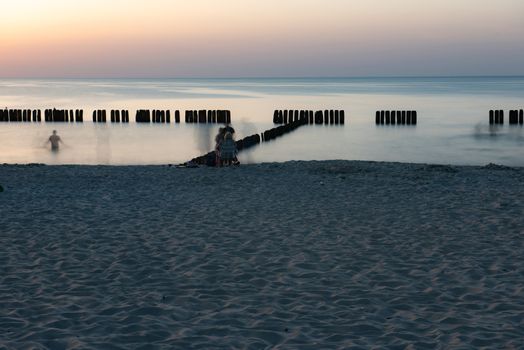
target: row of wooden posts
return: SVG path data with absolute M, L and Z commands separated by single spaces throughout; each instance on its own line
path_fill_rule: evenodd
M 167 110 L 137 110 L 135 120 L 138 123 L 171 123 L 171 111 Z M 174 119 L 175 123 L 180 123 L 180 111 L 176 110 L 174 113 Z
M 186 123 L 212 123 L 227 124 L 231 123 L 231 112 L 228 110 L 206 110 L 194 111 L 186 111 L 185 119 Z M 18 109 L 0 109 L 0 122 L 42 122 L 42 114 L 41 110 Z M 83 122 L 84 111 L 79 109 L 75 110 L 57 109 L 46 109 L 44 112 L 44 122 Z M 171 123 L 171 111 L 167 110 L 137 110 L 135 120 L 138 123 Z M 110 122 L 115 123 L 129 123 L 129 110 L 110 110 Z M 108 123 L 107 110 L 94 110 L 92 116 L 93 123 Z M 174 113 L 174 123 L 180 123 L 180 111 L 176 110 Z
M 376 120 L 375 118 L 376 125 L 417 125 L 417 111 L 377 111 L 376 114 Z
M 270 129 L 262 133 L 262 140 L 263 142 L 267 142 L 277 138 L 293 131 L 300 127 L 301 126 L 306 125 L 309 123 L 304 119 L 300 120 L 298 120 L 291 122 L 293 123 L 288 123 L 275 128 Z
M 41 122 L 41 110 L 17 109 L 5 109 L 0 111 L 0 122 Z
M 197 111 L 196 110 L 192 111 L 185 111 L 185 123 L 201 123 L 203 124 L 208 123 L 231 124 L 231 112 L 228 110 L 201 110 Z
M 316 112 L 309 110 L 274 110 L 273 123 L 276 124 L 290 124 L 298 121 L 302 121 L 306 124 L 327 125 L 343 125 L 345 122 L 345 110 L 332 110 L 316 111 Z
M 524 110 L 520 109 L 521 110 L 509 110 L 509 124 L 512 125 L 518 125 L 516 124 L 524 125 Z M 489 115 L 489 121 L 490 125 L 504 125 L 504 110 L 490 110 Z

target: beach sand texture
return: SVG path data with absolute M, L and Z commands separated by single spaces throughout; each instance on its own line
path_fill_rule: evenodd
M 223 169 L 210 168 L 186 169 L 164 166 L 111 167 L 89 166 L 0 166 L 0 249 L 0 348 L 99 349 L 170 348 L 307 349 L 398 348 L 403 349 L 524 348 L 524 168 L 468 167 L 337 161 L 260 164 Z

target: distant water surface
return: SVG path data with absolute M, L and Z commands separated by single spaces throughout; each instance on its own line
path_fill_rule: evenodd
M 339 159 L 474 165 L 496 163 L 514 166 L 524 166 L 524 128 L 508 126 L 508 109 L 524 109 L 524 77 L 457 77 L 453 78 L 361 78 L 327 79 L 181 79 L 147 80 L 140 79 L 76 80 L 0 80 L 0 107 L 36 109 L 84 109 L 84 124 L 30 123 L 0 123 L 0 163 L 93 164 L 161 164 L 182 162 L 213 149 L 212 141 L 219 126 L 179 124 L 161 125 L 138 125 L 134 123 L 135 109 L 166 109 L 183 111 L 187 109 L 230 109 L 238 138 L 273 128 L 272 119 L 274 109 L 304 109 L 311 110 L 342 109 L 346 111 L 346 126 L 305 126 L 291 134 L 242 153 L 240 157 L 243 163 L 295 160 L 316 160 Z M 417 127 L 397 126 L 376 127 L 374 120 L 376 110 L 418 110 L 419 121 Z M 130 125 L 92 124 L 90 115 L 93 109 L 129 109 L 131 121 Z M 65 141 L 59 153 L 50 152 L 45 143 L 54 128 Z M 488 125 L 489 109 L 504 109 L 506 125 L 494 128 Z

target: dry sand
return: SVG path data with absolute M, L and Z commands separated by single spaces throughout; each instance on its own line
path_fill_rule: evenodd
M 432 349 L 493 348 L 523 349 L 524 345 L 524 170 L 499 167 L 459 167 L 361 162 L 327 161 L 253 165 L 224 169 L 180 169 L 172 167 L 0 166 L 0 183 L 5 189 L 0 195 L 0 348 L 25 349 L 237 348 L 259 349 L 382 348 Z

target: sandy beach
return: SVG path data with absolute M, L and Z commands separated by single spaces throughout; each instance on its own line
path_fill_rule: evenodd
M 366 349 L 371 348 L 426 349 L 519 349 L 524 348 L 524 169 L 495 166 L 476 167 L 339 161 L 273 163 L 226 168 L 179 168 L 167 166 L 137 166 L 133 167 L 8 165 L 0 166 L 0 260 L 0 349 L 193 349 L 200 348 L 249 349 Z

